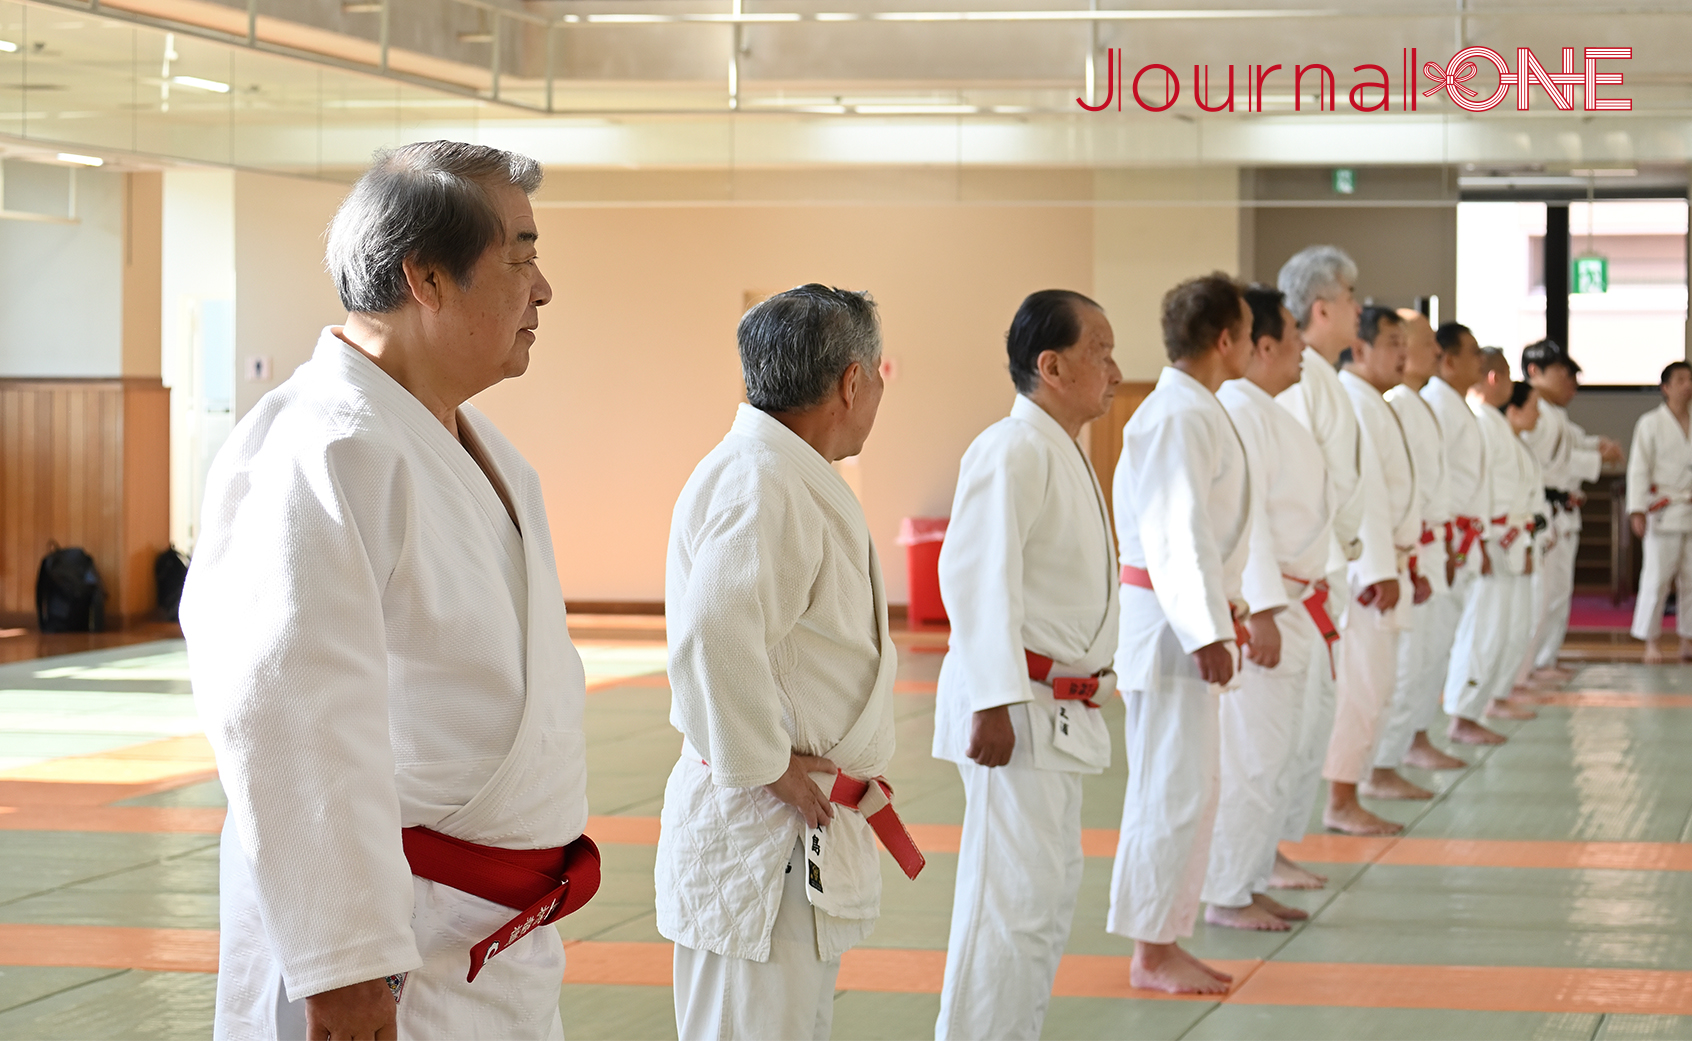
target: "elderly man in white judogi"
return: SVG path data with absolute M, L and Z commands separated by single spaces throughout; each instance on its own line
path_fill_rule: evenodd
M 1276 399 L 1315 436 L 1324 453 L 1332 496 L 1334 542 L 1327 564 L 1327 578 L 1336 591 L 1328 606 L 1335 622 L 1343 624 L 1349 598 L 1344 595 L 1346 566 L 1362 554 L 1361 530 L 1364 507 L 1361 437 L 1356 417 L 1335 372 L 1341 354 L 1356 338 L 1360 306 L 1353 295 L 1359 271 L 1347 253 L 1333 246 L 1311 246 L 1290 257 L 1278 273 L 1277 286 L 1298 323 L 1305 345 L 1300 381 Z M 1292 842 L 1302 841 L 1322 779 L 1322 768 L 1336 714 L 1337 682 L 1334 673 L 1311 668 L 1294 776 L 1285 800 L 1282 839 Z M 1320 888 L 1327 879 L 1278 854 L 1273 885 L 1279 888 Z M 1337 659 L 1343 659 L 1346 648 L 1343 640 L 1333 648 Z
M 598 853 L 581 833 L 587 818 L 582 664 L 570 642 L 539 481 L 521 455 L 466 399 L 526 369 L 541 306 L 552 294 L 536 263 L 537 227 L 528 201 L 542 174 L 534 160 L 478 145 L 433 141 L 382 153 L 344 201 L 329 231 L 327 262 L 349 316 L 323 332 L 312 359 L 243 418 L 214 462 L 206 486 L 202 532 L 181 607 L 196 697 L 229 799 L 220 867 L 221 943 L 214 1036 L 221 1038 L 564 1037 L 557 1004 L 566 960 L 557 930 L 541 927 L 584 902 L 598 885 Z
M 1111 739 L 1098 707 L 1115 689 L 1110 665 L 1117 645 L 1117 568 L 1104 495 L 1076 438 L 1084 424 L 1105 414 L 1120 381 L 1111 326 L 1097 304 L 1076 292 L 1046 289 L 1024 299 L 1006 336 L 1010 371 L 1018 392 L 1009 416 L 977 436 L 962 461 L 938 577 L 952 630 L 936 698 L 934 756 L 958 764 L 966 801 L 937 1039 L 1038 1039 L 1072 921 L 1084 862 L 1081 844 L 1082 777 L 1109 767 Z
M 878 558 L 858 501 L 831 463 L 858 454 L 871 430 L 883 392 L 879 324 L 869 295 L 810 284 L 767 298 L 744 315 L 737 335 L 747 394 L 726 437 L 694 470 L 674 509 L 666 569 L 666 604 L 673 725 L 684 734 L 682 753 L 666 784 L 655 870 L 658 931 L 674 942 L 674 991 L 680 1039 L 828 1038 L 841 955 L 870 934 L 880 910 L 879 836 L 913 879 L 923 862 L 890 806 L 891 790 L 881 778 L 894 753 L 893 683 L 897 665 Z
M 1243 376 L 1251 349 L 1251 314 L 1236 284 L 1221 272 L 1182 282 L 1166 294 L 1162 307 L 1163 340 L 1170 363 L 1127 425 L 1112 488 L 1122 576 L 1120 637 L 1115 666 L 1126 701 L 1126 746 L 1129 771 L 1106 930 L 1136 941 L 1129 976 L 1134 986 L 1180 993 L 1225 993 L 1232 978 L 1182 951 L 1177 941 L 1193 932 L 1206 873 L 1219 792 L 1219 700 L 1233 684 L 1239 647 L 1249 641 L 1241 625 L 1247 609 L 1240 589 L 1255 508 L 1244 447 L 1216 392 L 1225 381 Z
M 1676 587 L 1685 606 L 1677 607 L 1677 627 L 1680 661 L 1692 661 L 1692 432 L 1688 409 L 1692 407 L 1692 366 L 1676 361 L 1663 368 L 1660 383 L 1663 402 L 1636 422 L 1629 458 L 1627 481 L 1627 503 L 1632 531 L 1644 543 L 1644 560 L 1631 632 L 1634 638 L 1645 641 L 1645 662 L 1654 663 L 1664 660 L 1658 642 L 1669 589 Z
M 1268 897 L 1284 816 L 1283 805 L 1294 777 L 1310 668 L 1331 669 L 1330 649 L 1339 636 L 1328 613 L 1326 567 L 1332 544 L 1330 494 L 1322 451 L 1314 436 L 1274 399 L 1301 378 L 1302 339 L 1280 291 L 1255 284 L 1243 292 L 1253 316 L 1253 347 L 1245 378 L 1226 382 L 1217 393 L 1242 439 L 1259 505 L 1243 580 L 1243 594 L 1251 610 L 1249 647 L 1237 692 L 1221 699 L 1221 792 L 1203 896 L 1207 923 L 1234 928 L 1283 931 L 1309 914 Z

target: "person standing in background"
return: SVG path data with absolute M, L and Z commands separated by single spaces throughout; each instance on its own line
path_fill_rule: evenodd
M 1663 403 L 1636 422 L 1629 458 L 1627 481 L 1627 504 L 1632 532 L 1644 544 L 1644 558 L 1631 634 L 1645 643 L 1644 662 L 1659 663 L 1663 660 L 1659 639 L 1666 600 L 1671 587 L 1680 591 L 1679 600 L 1689 602 L 1676 610 L 1680 661 L 1692 661 L 1692 549 L 1692 436 L 1689 431 L 1689 409 L 1692 405 L 1692 366 L 1678 360 L 1665 367 L 1659 380 Z

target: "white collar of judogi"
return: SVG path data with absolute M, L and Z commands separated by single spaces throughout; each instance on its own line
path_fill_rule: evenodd
M 741 403 L 731 429 L 731 436 L 739 436 L 760 442 L 776 450 L 795 464 L 807 486 L 847 518 L 862 521 L 861 507 L 851 489 L 823 456 L 779 420 L 747 403 Z

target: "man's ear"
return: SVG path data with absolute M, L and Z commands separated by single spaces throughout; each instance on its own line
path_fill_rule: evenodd
M 1042 382 L 1050 383 L 1054 385 L 1060 384 L 1061 378 L 1059 370 L 1061 366 L 1060 352 L 1049 349 L 1041 352 L 1035 361 L 1035 369 Z
M 442 276 L 438 269 L 423 267 L 408 258 L 401 265 L 411 294 L 425 310 L 438 313 L 442 305 L 440 282 Z
M 858 384 L 863 371 L 860 362 L 852 361 L 841 375 L 837 388 L 837 392 L 843 404 L 849 410 L 854 406 L 858 392 Z

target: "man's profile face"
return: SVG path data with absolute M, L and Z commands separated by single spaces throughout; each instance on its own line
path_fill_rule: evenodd
M 1460 332 L 1459 337 L 1460 345 L 1453 362 L 1454 375 L 1464 383 L 1472 385 L 1483 379 L 1486 371 L 1486 363 L 1477 340 L 1470 332 Z
M 1249 365 L 1252 348 L 1251 330 L 1252 320 L 1249 306 L 1241 296 L 1238 303 L 1240 313 L 1233 327 L 1223 332 L 1218 342 L 1218 349 L 1221 354 L 1225 379 L 1236 379 L 1244 376 Z
M 1554 363 L 1542 369 L 1536 367 L 1537 377 L 1533 382 L 1542 397 L 1554 404 L 1561 406 L 1566 405 L 1571 401 L 1578 389 L 1578 381 L 1573 372 L 1564 364 Z
M 1075 312 L 1081 328 L 1076 343 L 1063 351 L 1066 372 L 1073 372 L 1073 391 L 1077 405 L 1084 406 L 1090 414 L 1089 419 L 1104 415 L 1108 411 L 1121 380 L 1121 373 L 1113 357 L 1114 337 L 1112 326 L 1101 310 L 1081 305 Z
M 1676 410 L 1684 410 L 1692 399 L 1692 372 L 1678 368 L 1670 376 L 1669 381 L 1661 387 L 1665 398 Z
M 539 269 L 537 255 L 538 232 L 530 201 L 522 189 L 505 183 L 488 192 L 503 227 L 503 238 L 491 244 L 474 265 L 468 287 L 461 287 L 448 278 L 443 288 L 442 321 L 450 331 L 446 347 L 453 370 L 468 384 L 485 387 L 526 372 L 538 322 L 538 308 L 552 299 L 551 287 Z
M 1348 344 L 1357 338 L 1359 320 L 1362 308 L 1355 299 L 1353 286 L 1341 278 L 1339 289 L 1328 296 L 1319 298 L 1312 305 L 1313 312 L 1323 316 L 1327 337 Z
M 1402 382 L 1407 356 L 1407 342 L 1403 323 L 1393 324 L 1383 321 L 1378 327 L 1374 344 L 1363 342 L 1359 367 L 1366 380 L 1383 392 Z

